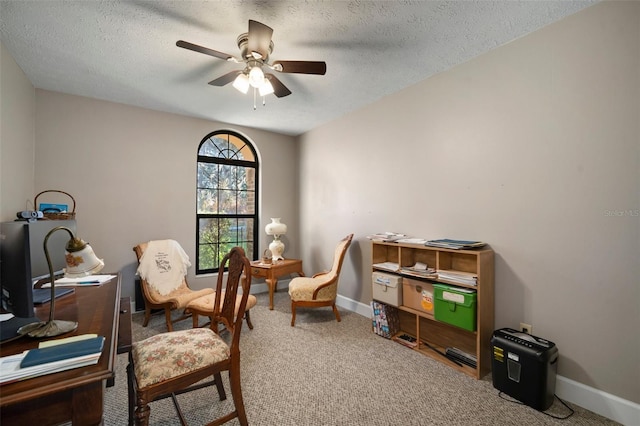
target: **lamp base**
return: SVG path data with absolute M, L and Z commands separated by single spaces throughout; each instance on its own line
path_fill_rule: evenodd
M 28 324 L 17 330 L 18 334 L 23 335 L 27 334 L 28 336 L 37 338 L 46 337 L 51 337 L 67 333 L 76 329 L 78 325 L 77 322 L 60 320 L 54 320 L 46 322 L 39 322 Z
M 282 243 L 279 239 L 275 239 L 269 244 L 269 249 L 272 253 L 272 261 L 275 262 L 279 260 L 283 260 L 284 259 L 282 255 L 285 247 L 284 243 Z

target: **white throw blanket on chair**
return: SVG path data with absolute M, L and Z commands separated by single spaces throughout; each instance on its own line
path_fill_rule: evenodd
M 136 272 L 162 295 L 167 295 L 180 286 L 187 273 L 187 268 L 191 266 L 188 256 L 178 242 L 174 240 L 155 240 L 149 242 L 147 247 L 140 259 L 139 266 Z

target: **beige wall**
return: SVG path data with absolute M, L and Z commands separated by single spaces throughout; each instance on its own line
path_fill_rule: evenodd
M 180 242 L 195 263 L 195 205 L 196 155 L 199 142 L 213 130 L 230 129 L 242 133 L 255 143 L 260 157 L 261 193 L 260 207 L 261 229 L 268 223 L 270 217 L 280 217 L 289 227 L 289 234 L 285 238 L 286 256 L 298 256 L 297 230 L 298 226 L 296 148 L 292 137 L 219 123 L 36 89 L 34 102 L 33 89 L 30 96 L 27 90 L 17 96 L 17 101 L 35 107 L 35 121 L 26 124 L 15 146 L 3 144 L 2 153 L 5 162 L 19 158 L 31 176 L 25 178 L 31 185 L 20 189 L 3 210 L 2 220 L 13 220 L 22 200 L 31 199 L 39 192 L 48 189 L 58 189 L 69 193 L 75 198 L 78 235 L 91 243 L 94 249 L 106 262 L 106 271 L 123 272 L 123 295 L 133 296 L 133 283 L 136 264 L 132 246 L 151 239 L 174 238 Z M 210 277 L 194 277 L 194 266 L 189 273 L 190 284 L 196 288 L 210 286 L 214 279 Z M 41 196 L 38 201 L 68 201 L 72 201 L 61 193 Z M 19 166 L 17 162 L 14 168 L 3 167 L 2 183 L 9 182 Z M 28 161 L 20 159 L 26 155 L 33 155 L 33 130 L 35 126 L 35 186 L 33 182 L 33 157 Z M 267 236 L 260 232 L 260 253 L 268 244 Z M 10 123 L 3 111 L 2 124 Z
M 2 221 L 16 219 L 16 212 L 29 209 L 33 211 L 33 207 L 28 201 L 33 201 L 32 197 L 26 194 L 33 194 L 34 188 L 34 175 L 35 93 L 34 88 L 4 46 L 0 42 L 0 217 Z
M 640 308 L 639 278 L 640 274 L 640 129 L 640 3 L 608 2 L 593 7 L 310 132 L 300 137 L 301 245 L 306 271 L 327 267 L 337 239 L 353 231 L 357 236 L 343 268 L 340 294 L 367 304 L 370 299 L 371 248 L 365 235 L 382 231 L 404 232 L 415 237 L 477 239 L 490 243 L 496 253 L 495 327 L 518 327 L 522 321 L 533 325 L 533 333 L 556 342 L 560 352 L 559 373 L 565 377 L 635 402 L 640 402 Z

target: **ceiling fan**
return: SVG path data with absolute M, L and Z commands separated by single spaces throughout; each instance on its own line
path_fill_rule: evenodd
M 179 47 L 191 50 L 235 63 L 244 63 L 244 69 L 232 71 L 209 82 L 210 85 L 223 86 L 232 82 L 234 87 L 243 93 L 247 93 L 250 87 L 254 87 L 254 97 L 257 90 L 262 97 L 273 92 L 278 98 L 288 96 L 292 92 L 273 74 L 263 70 L 267 69 L 283 73 L 291 73 L 324 75 L 326 71 L 326 63 L 322 61 L 281 61 L 269 62 L 269 55 L 273 52 L 274 44 L 272 40 L 273 29 L 266 25 L 254 20 L 249 20 L 248 32 L 240 34 L 236 40 L 242 56 L 238 59 L 232 55 L 221 52 L 180 40 L 175 44 Z

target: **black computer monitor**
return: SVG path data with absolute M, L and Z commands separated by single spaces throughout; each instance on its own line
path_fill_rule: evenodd
M 2 307 L 16 316 L 27 318 L 34 317 L 33 284 L 39 279 L 49 277 L 49 270 L 44 249 L 44 240 L 49 231 L 59 226 L 67 227 L 76 233 L 76 220 L 39 220 L 32 222 L 22 221 L 4 222 L 0 224 L 0 286 L 2 290 Z M 60 231 L 52 233 L 47 244 L 54 272 L 59 273 L 66 267 L 65 256 L 65 247 L 70 237 L 67 231 Z

